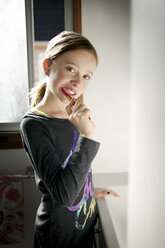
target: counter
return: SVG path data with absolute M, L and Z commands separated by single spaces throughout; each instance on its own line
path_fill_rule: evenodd
M 128 175 L 127 171 L 122 173 L 117 173 L 97 174 L 93 174 L 93 179 L 94 187 L 102 187 L 113 190 L 114 191 L 120 195 L 118 198 L 114 197 L 110 195 L 109 195 L 105 198 L 97 200 L 97 203 L 99 212 L 99 216 L 103 233 L 104 238 L 105 240 L 106 248 L 126 248 L 127 226 L 127 201 L 128 191 L 127 193 L 128 187 Z

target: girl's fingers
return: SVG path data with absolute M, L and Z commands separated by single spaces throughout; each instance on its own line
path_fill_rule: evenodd
M 74 116 L 72 115 L 76 116 L 76 114 L 80 113 L 87 108 L 86 107 L 84 104 L 81 104 L 79 103 L 73 98 L 65 108 L 69 116 L 71 115 Z
M 73 99 L 72 99 L 66 107 L 65 107 L 68 114 L 69 119 L 73 125 L 75 125 L 78 130 L 80 134 L 81 135 L 87 138 L 92 139 L 93 139 L 94 135 L 96 129 L 94 124 L 89 117 L 91 116 L 91 112 L 84 104 L 80 104 L 80 103 Z
M 72 106 L 72 111 L 73 115 L 77 115 L 75 114 L 80 113 L 85 109 L 86 109 L 86 106 L 82 104 L 78 103 L 77 103 L 73 105 Z
M 83 117 L 81 118 L 85 117 L 84 118 L 88 117 L 88 119 L 91 114 L 90 110 L 85 107 L 87 106 L 83 105 L 79 105 L 81 106 L 75 106 L 75 108 L 73 110 L 72 114 L 73 118 L 76 118 L 77 115 L 78 118 Z
M 73 111 L 74 107 L 77 103 L 77 101 L 73 98 L 65 107 L 66 110 L 69 116 L 70 116 Z
M 103 188 L 96 188 L 95 191 L 95 195 L 96 199 L 102 198 L 107 196 L 110 195 L 114 196 L 115 197 L 119 197 L 119 195 L 115 192 L 114 191 Z
M 110 190 L 106 193 L 109 194 L 110 194 L 114 196 L 115 197 L 119 197 L 119 195 L 115 192 L 111 190 Z
M 79 120 L 79 118 L 83 118 L 84 117 L 85 119 L 88 118 L 88 120 L 91 114 L 91 111 L 83 104 L 78 103 L 77 101 L 75 101 L 71 102 L 70 104 L 68 104 L 66 108 L 68 113 L 69 113 L 70 117 L 70 119 L 76 119 L 76 116 Z

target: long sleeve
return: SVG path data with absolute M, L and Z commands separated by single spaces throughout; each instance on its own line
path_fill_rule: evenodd
M 59 147 L 59 142 L 58 144 L 59 136 L 54 129 L 55 137 L 54 139 L 51 131 L 48 127 L 46 123 L 37 119 L 31 118 L 24 118 L 21 124 L 21 133 L 25 149 L 28 153 L 38 177 L 42 180 L 46 187 L 58 204 L 65 206 L 71 206 L 74 202 L 77 196 L 84 184 L 91 164 L 98 150 L 100 144 L 98 142 L 79 136 L 74 149 L 65 167 L 62 167 L 62 164 L 66 158 L 62 154 L 63 147 Z M 67 138 L 63 137 L 63 143 L 64 149 L 67 145 Z

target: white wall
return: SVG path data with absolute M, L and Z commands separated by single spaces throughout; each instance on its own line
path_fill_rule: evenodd
M 93 172 L 97 173 L 108 172 L 128 171 L 129 128 L 130 100 L 129 62 L 129 53 L 130 49 L 129 32 L 129 1 L 117 0 L 82 0 L 82 33 L 95 45 L 99 58 L 99 65 L 95 75 L 86 92 L 84 95 L 84 102 L 92 111 L 93 120 L 95 121 L 97 129 L 97 134 L 96 139 L 102 143 L 99 151 L 93 164 Z
M 132 105 L 131 118 L 131 139 L 130 162 L 129 193 L 128 244 L 128 248 L 165 248 L 165 237 L 164 233 L 165 229 L 165 197 L 164 193 L 165 185 L 165 95 L 165 25 L 165 1 L 159 0 L 146 1 L 142 0 L 132 0 L 132 19 L 131 32 L 132 36 L 131 40 L 132 45 L 131 62 Z

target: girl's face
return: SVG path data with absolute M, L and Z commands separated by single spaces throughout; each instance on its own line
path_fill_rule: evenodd
M 85 90 L 96 68 L 97 64 L 96 59 L 93 53 L 87 50 L 83 49 L 78 49 L 80 50 L 73 50 L 66 52 L 52 62 L 50 70 L 48 77 L 49 78 L 47 87 L 48 87 L 52 94 L 54 95 L 60 100 L 65 103 L 69 102 L 67 96 L 66 98 L 65 92 L 72 98 L 74 97 L 75 99 L 79 97 Z M 63 92 L 62 90 L 63 87 Z

